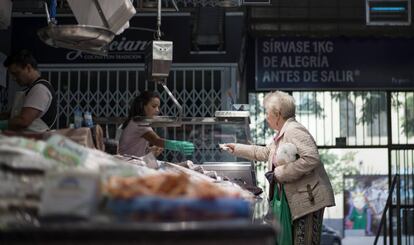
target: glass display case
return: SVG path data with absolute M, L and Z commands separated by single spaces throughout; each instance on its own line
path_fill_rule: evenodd
M 161 137 L 166 139 L 183 140 L 194 143 L 195 147 L 194 153 L 190 156 L 186 156 L 179 152 L 166 150 L 157 158 L 161 160 L 175 163 L 190 160 L 195 164 L 198 164 L 207 170 L 214 170 L 221 176 L 227 177 L 230 179 L 237 179 L 250 185 L 257 185 L 255 171 L 254 162 L 241 158 L 236 157 L 225 151 L 220 150 L 219 144 L 230 143 L 234 143 L 249 144 L 251 139 L 250 130 L 250 116 L 248 111 L 217 111 L 214 117 L 185 117 L 181 118 L 160 116 L 152 119 L 137 117 L 133 119 L 138 124 L 144 126 L 151 126 L 157 133 Z M 112 126 L 113 132 L 125 119 L 104 118 L 94 119 L 99 123 L 105 125 L 107 133 L 112 138 L 117 138 L 115 132 L 111 133 L 108 129 L 108 125 Z
M 182 118 L 180 127 L 162 127 L 154 128 L 161 137 L 168 139 L 183 140 L 192 142 L 195 146 L 195 152 L 190 156 L 186 156 L 179 152 L 170 151 L 166 151 L 159 157 L 163 160 L 171 162 L 181 162 L 187 160 L 191 160 L 194 164 L 198 164 L 207 170 L 212 170 L 216 171 L 218 175 L 234 180 L 238 180 L 251 185 L 256 185 L 256 178 L 254 169 L 254 162 L 241 158 L 236 157 L 227 152 L 220 149 L 219 144 L 230 143 L 250 144 L 249 112 L 245 111 L 217 111 L 215 117 L 201 118 Z

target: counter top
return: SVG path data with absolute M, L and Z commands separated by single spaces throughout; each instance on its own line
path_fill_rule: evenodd
M 45 223 L 38 226 L 22 226 L 11 228 L 4 230 L 0 230 L 0 244 L 43 244 L 47 242 L 51 242 L 60 244 L 69 241 L 74 244 L 165 244 L 171 244 L 172 241 L 179 244 L 226 244 L 238 242 L 236 244 L 274 244 L 274 239 L 276 235 L 276 230 L 274 226 L 269 224 L 252 222 L 248 220 L 228 220 L 226 221 L 158 222 L 149 222 L 107 223 L 95 222 Z

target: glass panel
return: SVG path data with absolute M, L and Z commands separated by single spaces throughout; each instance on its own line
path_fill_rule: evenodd
M 414 144 L 414 92 L 395 92 L 391 94 L 391 98 L 392 113 L 391 117 L 392 133 L 392 144 Z
M 316 92 L 303 91 L 291 93 L 297 104 L 296 113 L 296 119 L 306 127 L 313 136 L 319 146 L 368 146 L 387 145 L 387 114 L 386 109 L 387 101 L 386 92 L 368 91 L 361 92 L 355 91 L 324 91 Z M 263 103 L 264 93 L 251 93 L 249 96 L 249 103 L 251 104 L 252 126 L 252 138 L 256 144 L 265 144 L 265 142 L 272 134 L 265 123 L 265 115 L 263 107 Z
M 414 149 L 409 149 L 407 150 L 391 150 L 391 173 L 393 177 L 396 174 L 400 174 L 400 186 L 401 204 L 414 205 Z M 396 197 L 394 194 L 394 202 L 396 201 Z
M 250 141 L 249 129 L 248 118 L 244 121 L 227 122 L 215 121 L 212 117 L 209 123 L 190 122 L 186 122 L 186 124 L 177 128 L 157 128 L 156 130 L 159 135 L 168 139 L 184 140 L 192 142 L 195 144 L 196 152 L 191 156 L 184 156 L 178 152 L 165 152 L 165 154 L 162 158 L 167 161 L 174 162 L 186 160 L 191 160 L 195 163 L 212 162 L 224 162 L 247 161 L 244 159 L 240 159 L 224 151 L 220 151 L 218 144 L 229 143 L 239 143 L 246 144 Z

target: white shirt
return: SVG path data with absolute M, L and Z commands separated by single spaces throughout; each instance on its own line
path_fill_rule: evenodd
M 40 83 L 39 83 L 34 86 L 33 86 L 29 92 L 25 97 L 23 107 L 29 107 L 42 111 L 41 115 L 38 117 L 42 117 L 48 110 L 51 104 L 53 98 L 51 93 L 49 89 L 44 85 Z
M 50 129 L 49 127 L 41 118 L 48 110 L 51 104 L 53 98 L 51 93 L 49 89 L 44 85 L 39 83 L 33 86 L 27 94 L 24 101 L 23 107 L 28 107 L 36 109 L 42 112 L 39 117 L 35 119 L 27 129 L 28 131 L 39 132 L 44 132 Z
M 45 85 L 41 84 L 37 84 L 32 87 L 30 91 L 25 96 L 25 91 L 16 92 L 11 112 L 11 117 L 14 117 L 20 114 L 22 108 L 25 107 L 33 108 L 42 111 L 38 118 L 35 119 L 28 127 L 25 131 L 34 132 L 44 132 L 50 129 L 49 127 L 41 118 L 48 110 L 51 104 L 53 98 L 51 93 L 49 89 Z

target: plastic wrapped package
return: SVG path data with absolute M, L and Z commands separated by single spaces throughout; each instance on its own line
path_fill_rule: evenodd
M 54 135 L 48 139 L 46 149 L 45 147 L 44 155 L 57 161 L 61 164 L 69 168 L 75 168 L 86 169 L 100 172 L 104 181 L 110 176 L 140 176 L 148 174 L 154 171 L 148 168 L 132 164 L 101 151 L 94 149 L 84 147 L 60 135 Z
M 16 207 L 32 207 L 37 205 L 43 186 L 44 172 L 55 167 L 58 164 L 52 160 L 48 160 L 43 157 L 42 152 L 45 146 L 44 142 L 18 137 L 0 137 L 0 205 L 7 208 L 11 206 Z
M 90 218 L 96 211 L 100 197 L 100 181 L 99 174 L 96 172 L 76 170 L 67 170 L 63 171 L 52 171 L 47 174 L 42 194 L 41 203 L 39 211 L 39 216 L 44 217 L 49 217 L 53 216 L 64 217 Z
M 0 163 L 8 166 L 15 169 L 29 169 L 46 170 L 54 167 L 58 164 L 53 160 L 47 159 L 43 156 L 43 152 L 46 147 L 46 143 L 42 141 L 38 141 L 19 137 L 0 137 L 0 154 L 1 156 Z
M 116 160 L 110 155 L 98 150 L 84 147 L 74 142 L 63 136 L 59 135 L 52 135 L 46 142 L 47 144 L 44 151 L 44 155 L 48 158 L 53 159 L 68 167 L 76 167 L 83 168 L 91 170 L 99 170 L 100 165 L 113 164 Z
M 8 171 L 11 169 L 0 169 L 0 203 L 7 206 L 15 200 L 19 201 L 20 200 L 28 198 L 36 200 L 40 200 L 40 195 L 43 188 L 44 178 L 44 174 L 40 172 L 33 172 L 28 173 L 27 171 Z

